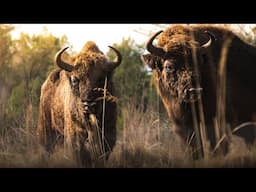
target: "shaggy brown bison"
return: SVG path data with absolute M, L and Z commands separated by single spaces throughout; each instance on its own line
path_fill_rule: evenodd
M 64 147 L 71 151 L 75 156 L 78 161 L 82 165 L 90 166 L 93 160 L 103 159 L 103 157 L 107 158 L 116 142 L 116 122 L 117 114 L 116 103 L 114 99 L 114 86 L 112 80 L 113 70 L 121 63 L 122 57 L 119 51 L 113 47 L 109 46 L 117 55 L 117 62 L 108 61 L 105 55 L 99 49 L 95 42 L 89 41 L 84 46 L 80 53 L 73 59 L 74 63 L 70 64 L 62 59 L 62 55 L 68 47 L 61 50 L 56 54 L 55 61 L 57 65 L 60 69 L 51 72 L 41 88 L 40 107 L 38 123 L 38 132 L 39 140 L 49 154 L 53 151 L 55 144 L 59 142 L 64 143 Z
M 168 113 L 169 118 L 173 124 L 173 130 L 183 141 L 190 142 L 194 151 L 200 150 L 195 148 L 196 142 L 193 136 L 196 133 L 194 127 L 201 127 L 205 125 L 206 129 L 198 129 L 198 133 L 207 135 L 212 150 L 219 141 L 217 130 L 220 135 L 224 125 L 228 131 L 222 131 L 222 135 L 230 133 L 232 129 L 235 134 L 243 137 L 248 143 L 252 143 L 255 138 L 255 134 L 253 125 L 247 122 L 252 122 L 256 120 L 256 85 L 255 81 L 256 61 L 256 48 L 246 43 L 227 28 L 208 25 L 193 25 L 189 26 L 181 25 L 175 25 L 168 28 L 164 31 L 160 31 L 151 37 L 147 43 L 146 48 L 151 53 L 142 55 L 143 62 L 149 66 L 153 71 L 153 78 L 159 94 Z M 237 130 L 233 129 L 243 123 L 247 123 L 247 126 Z M 153 41 L 158 36 L 158 45 L 153 45 Z

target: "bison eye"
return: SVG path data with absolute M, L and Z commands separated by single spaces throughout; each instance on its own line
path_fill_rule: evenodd
M 174 67 L 170 65 L 166 65 L 165 67 L 164 65 L 164 69 L 166 72 L 173 73 L 175 69 L 174 68 Z
M 71 83 L 73 87 L 76 87 L 79 83 L 79 79 L 77 77 L 71 76 Z

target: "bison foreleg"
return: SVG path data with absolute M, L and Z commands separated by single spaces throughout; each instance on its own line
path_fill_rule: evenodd
M 81 130 L 77 132 L 72 136 L 71 142 L 72 142 L 73 155 L 79 167 L 91 167 L 91 158 L 90 153 L 85 144 L 87 139 L 88 139 L 88 135 L 87 131 L 83 130 Z
M 40 144 L 41 144 L 49 155 L 52 153 L 56 143 L 57 143 L 59 136 L 58 138 L 59 133 L 55 130 L 52 128 L 51 123 L 51 119 L 49 113 L 41 113 L 39 117 L 37 132 L 39 143 Z

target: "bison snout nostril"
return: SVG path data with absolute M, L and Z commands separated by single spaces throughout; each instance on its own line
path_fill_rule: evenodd
M 93 100 L 94 99 L 87 98 L 85 99 L 80 100 L 84 103 L 88 102 L 92 102 Z
M 83 105 L 86 106 L 92 106 L 96 105 L 96 102 L 83 102 Z
M 184 91 L 185 97 L 187 100 L 191 102 L 194 101 L 198 100 L 201 92 L 202 92 L 203 89 L 201 88 L 188 88 L 190 89 L 185 89 Z
M 84 112 L 85 114 L 90 113 L 92 111 L 92 107 L 97 104 L 95 103 L 97 102 L 89 102 L 86 101 L 84 102 L 83 103 L 84 108 L 83 106 Z
M 191 88 L 187 90 L 189 94 L 191 93 L 194 94 L 199 93 L 204 89 L 200 88 Z
M 84 101 L 83 104 L 84 106 L 88 106 L 88 102 L 86 101 Z

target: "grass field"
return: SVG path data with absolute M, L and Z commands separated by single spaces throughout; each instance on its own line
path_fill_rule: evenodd
M 109 158 L 105 163 L 95 167 L 120 168 L 192 168 L 239 167 L 254 167 L 256 164 L 256 147 L 254 146 L 247 148 L 242 139 L 234 136 L 232 138 L 231 149 L 229 154 L 225 156 L 216 156 L 205 159 L 194 161 L 190 159 L 188 146 L 182 146 L 181 142 L 173 135 L 170 128 L 171 124 L 164 115 L 160 117 L 159 113 L 150 108 L 146 113 L 130 105 L 131 106 L 122 108 L 123 119 L 124 118 L 123 124 L 118 133 L 117 141 L 112 153 Z M 72 158 L 68 157 L 63 146 L 57 146 L 54 153 L 49 157 L 45 156 L 44 152 L 38 144 L 35 134 L 35 128 L 27 129 L 16 127 L 8 129 L 0 138 L 0 167 L 14 168 L 18 167 L 27 168 L 76 168 L 78 166 Z

